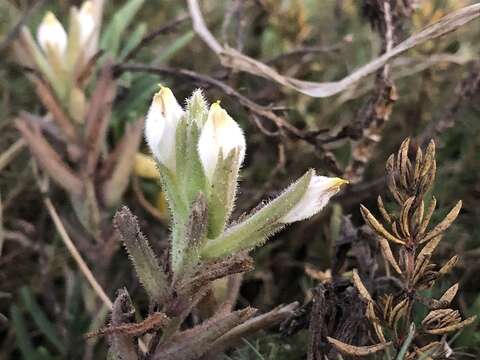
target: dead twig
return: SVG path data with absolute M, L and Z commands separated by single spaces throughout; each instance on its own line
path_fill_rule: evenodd
M 20 138 L 1 154 L 0 155 L 0 173 L 21 151 L 25 148 L 26 144 L 26 141 L 22 138 Z
M 111 310 L 113 306 L 112 302 L 101 286 L 97 281 L 95 277 L 84 260 L 66 231 L 66 230 L 50 198 L 45 196 L 44 203 L 46 208 L 62 240 L 77 264 L 80 270 L 83 274 L 91 286 L 94 291 L 106 306 Z
M 351 134 L 358 138 L 352 149 L 352 158 L 345 172 L 346 178 L 353 182 L 357 182 L 361 180 L 366 167 L 373 154 L 377 143 L 382 139 L 382 131 L 386 122 L 389 120 L 394 104 L 398 98 L 395 86 L 390 75 L 390 64 L 386 64 L 383 68 L 378 70 L 375 85 L 375 92 L 370 98 L 356 120 L 352 127 L 355 134 Z M 382 53 L 387 53 L 392 51 L 394 44 L 395 35 L 394 30 L 400 19 L 396 16 L 394 21 L 390 0 L 374 0 L 369 6 L 373 9 L 374 14 L 370 19 L 371 24 L 377 31 L 382 40 Z
M 408 50 L 425 42 L 445 35 L 465 25 L 480 16 L 480 4 L 471 5 L 449 14 L 438 21 L 428 26 L 370 62 L 364 65 L 357 70 L 340 80 L 331 82 L 317 82 L 305 81 L 282 75 L 267 65 L 235 50 L 221 45 L 215 38 L 207 27 L 197 0 L 188 0 L 189 9 L 192 19 L 194 29 L 199 36 L 220 59 L 223 66 L 248 73 L 268 79 L 284 86 L 313 97 L 328 97 L 342 92 L 354 86 L 366 77 L 376 72 L 392 59 Z
M 118 72 L 123 72 L 127 71 L 132 72 L 146 72 L 155 74 L 181 76 L 206 84 L 216 87 L 226 94 L 237 99 L 241 105 L 260 117 L 269 119 L 279 128 L 285 129 L 298 137 L 304 137 L 301 131 L 276 114 L 269 108 L 258 104 L 249 99 L 241 94 L 233 88 L 221 81 L 207 75 L 198 73 L 191 70 L 179 68 L 173 68 L 162 66 L 152 66 L 144 64 L 130 63 L 125 64 L 118 64 L 115 68 Z

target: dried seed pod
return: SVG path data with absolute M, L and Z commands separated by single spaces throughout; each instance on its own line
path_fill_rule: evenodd
M 457 331 L 471 324 L 476 320 L 476 316 L 473 316 L 468 318 L 463 321 L 447 326 L 440 328 L 433 329 L 429 330 L 426 330 L 427 333 L 437 335 L 442 335 L 450 332 Z
M 396 324 L 400 318 L 406 311 L 409 305 L 409 301 L 408 298 L 405 298 L 396 305 L 391 311 L 388 315 L 388 324 L 393 328 L 395 328 Z
M 421 243 L 428 241 L 434 238 L 442 233 L 451 225 L 458 215 L 462 206 L 462 202 L 461 200 L 457 202 L 457 203 L 441 222 L 433 229 L 425 235 L 426 236 L 422 239 Z
M 422 322 L 426 332 L 432 334 L 442 334 L 461 329 L 474 321 L 476 317 L 474 316 L 462 321 L 458 310 L 448 309 L 441 309 L 437 310 L 433 310 L 426 316 Z
M 425 245 L 417 256 L 416 259 L 416 265 L 414 270 L 414 274 L 417 275 L 417 274 L 422 267 L 424 267 L 426 262 L 427 264 L 436 248 L 441 240 L 442 236 L 438 236 L 438 237 L 432 239 Z
M 375 232 L 380 236 L 385 238 L 390 241 L 400 244 L 406 244 L 401 240 L 396 237 L 386 230 L 383 226 L 370 212 L 365 206 L 361 205 L 361 213 L 364 219 Z
M 366 317 L 370 320 L 376 334 L 380 342 L 384 343 L 386 340 L 383 331 L 380 319 L 377 316 L 375 312 L 375 304 L 372 302 L 368 302 L 366 310 Z
M 423 220 L 424 213 L 425 209 L 425 205 L 424 200 L 421 200 L 420 205 L 416 211 L 415 214 L 415 228 L 418 230 Z
M 453 317 L 458 317 L 460 316 L 458 312 L 458 311 L 449 308 L 447 309 L 439 309 L 430 311 L 427 315 L 422 321 L 422 325 L 427 328 L 428 327 L 434 327 L 445 322 L 445 320 L 447 317 L 451 319 L 453 314 Z
M 407 171 L 408 151 L 410 142 L 410 138 L 406 138 L 402 143 L 398 152 L 397 157 L 397 168 L 399 169 L 399 173 L 400 181 L 404 189 L 408 189 L 407 175 Z
M 373 300 L 371 296 L 361 280 L 361 279 L 358 273 L 357 269 L 353 269 L 352 276 L 352 280 L 360 295 L 366 302 L 372 302 L 373 304 Z
M 379 237 L 379 243 L 384 257 L 390 264 L 398 274 L 402 274 L 402 272 L 396 260 L 393 255 L 389 242 L 384 238 L 383 237 Z
M 424 158 L 420 172 L 420 177 L 425 177 L 431 168 L 432 168 L 433 162 L 435 162 L 435 144 L 433 140 L 431 140 L 428 145 L 425 154 Z
M 410 210 L 414 201 L 415 201 L 415 197 L 413 196 L 406 200 L 402 207 L 400 217 L 400 221 L 401 230 L 402 232 L 405 237 L 410 237 L 410 221 L 409 223 L 410 217 Z
M 419 235 L 423 235 L 425 232 L 429 224 L 431 218 L 435 209 L 436 205 L 437 202 L 435 197 L 432 197 L 432 199 L 429 205 L 428 209 L 424 218 L 419 228 L 418 233 Z
M 456 284 L 455 284 L 447 290 L 445 292 L 439 300 L 439 301 L 443 301 L 448 303 L 449 304 L 451 303 L 458 291 L 459 285 L 457 282 Z
M 398 188 L 397 185 L 395 177 L 395 171 L 396 173 L 395 164 L 395 156 L 392 154 L 387 161 L 386 166 L 386 173 L 387 185 L 389 189 L 389 190 L 399 205 L 403 203 L 403 195 Z
M 392 219 L 385 208 L 383 201 L 381 196 L 379 195 L 377 198 L 377 200 L 378 208 L 382 216 L 386 222 L 391 223 L 392 223 Z
M 335 349 L 345 354 L 353 356 L 367 356 L 386 349 L 388 347 L 393 343 L 389 342 L 373 345 L 369 346 L 355 346 L 344 343 L 331 337 L 327 337 L 327 340 L 333 345 Z
M 398 230 L 397 222 L 395 220 L 392 224 L 392 229 L 393 233 L 396 237 L 400 239 L 401 237 L 401 236 Z
M 417 150 L 415 161 L 415 165 L 413 177 L 414 177 L 414 185 L 417 185 L 420 177 L 420 169 L 422 164 L 423 156 L 422 150 L 419 147 Z
M 451 259 L 446 262 L 438 272 L 439 276 L 442 276 L 450 272 L 452 269 L 457 263 L 459 258 L 458 255 L 454 255 Z
M 387 319 L 387 316 L 384 315 L 390 313 L 392 306 L 393 300 L 393 296 L 389 294 L 383 297 L 382 296 L 383 309 L 384 319 Z

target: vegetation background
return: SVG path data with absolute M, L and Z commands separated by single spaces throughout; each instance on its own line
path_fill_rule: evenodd
M 388 76 L 396 91 L 383 105 L 382 116 L 367 114 L 373 103 L 383 96 L 381 81 L 373 75 L 335 96 L 315 99 L 260 77 L 226 68 L 193 30 L 186 3 L 175 1 L 107 1 L 103 18 L 105 27 L 126 3 L 136 4 L 121 39 L 124 50 L 113 55 L 115 64 L 142 64 L 160 71 L 125 71 L 117 78 L 119 85 L 109 125 L 108 144 L 115 144 L 122 135 L 126 124 L 144 115 L 159 83 L 170 86 L 179 100 L 188 97 L 195 88 L 202 87 L 209 102 L 219 101 L 244 128 L 248 144 L 236 214 L 249 210 L 260 200 L 271 197 L 312 166 L 323 174 L 345 177 L 353 182 L 320 215 L 289 227 L 254 252 L 256 269 L 245 276 L 239 303 L 266 311 L 278 305 L 296 301 L 308 305 L 316 280 L 305 272 L 305 264 L 326 272 L 335 264 L 342 217 L 349 214 L 356 227 L 364 223 L 359 212 L 360 202 L 371 208 L 378 194 L 385 194 L 384 163 L 406 137 L 421 145 L 434 138 L 437 145 L 437 175 L 434 190 L 439 203 L 438 222 L 459 198 L 465 202 L 461 213 L 435 254 L 439 263 L 457 253 L 461 258 L 454 271 L 437 286 L 439 296 L 453 281 L 461 284 L 455 303 L 463 315 L 480 315 L 479 275 L 480 265 L 480 56 L 480 21 L 475 20 L 452 34 L 424 43 L 392 60 Z M 70 6 L 79 5 L 79 1 L 53 1 L 5 0 L 0 3 L 0 186 L 1 202 L 0 235 L 0 358 L 51 359 L 95 359 L 105 357 L 104 339 L 86 343 L 82 335 L 105 324 L 106 314 L 61 240 L 44 205 L 29 152 L 13 124 L 21 110 L 41 115 L 46 112 L 8 45 L 20 20 L 34 30 L 47 10 L 53 10 L 65 24 Z M 281 74 L 312 81 L 330 81 L 342 78 L 381 54 L 386 40 L 377 19 L 374 0 L 206 0 L 201 4 L 209 27 L 220 41 L 277 69 Z M 138 156 L 130 186 L 122 199 L 140 219 L 141 227 L 158 250 L 166 247 L 168 229 L 165 206 L 157 180 L 145 172 L 143 160 Z M 309 336 L 306 328 L 284 337 L 277 328 L 252 337 L 228 356 L 234 359 L 305 359 Z M 465 0 L 395 1 L 409 11 L 395 20 L 395 44 L 454 10 L 476 2 Z M 117 246 L 108 268 L 94 270 L 95 275 L 111 297 L 119 287 L 127 287 L 139 308 L 146 305 L 145 294 L 135 278 L 125 252 Z M 477 322 L 451 340 L 457 358 L 477 358 L 480 351 L 480 337 Z M 232 89 L 293 125 L 298 132 L 281 129 L 267 116 L 261 116 L 231 93 Z M 64 193 L 53 186 L 48 193 L 62 217 L 70 220 L 72 211 Z M 127 56 L 129 46 L 156 29 L 163 29 L 158 36 Z M 81 238 L 85 232 L 72 220 L 67 231 Z M 355 256 L 347 252 L 346 272 L 355 265 Z M 144 144 L 139 151 L 148 154 Z

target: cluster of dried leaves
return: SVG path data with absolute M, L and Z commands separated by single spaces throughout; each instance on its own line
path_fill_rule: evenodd
M 387 267 L 391 267 L 397 275 L 391 275 L 395 280 L 398 290 L 390 293 L 372 295 L 356 269 L 353 270 L 353 282 L 365 306 L 365 314 L 374 331 L 372 335 L 377 340 L 375 345 L 367 346 L 354 346 L 329 337 L 328 341 L 339 351 L 347 355 L 358 356 L 370 355 L 384 350 L 391 354 L 392 348 L 400 359 L 443 359 L 451 353 L 451 349 L 439 336 L 459 330 L 473 322 L 476 317 L 471 317 L 463 320 L 457 310 L 450 309 L 450 305 L 458 290 L 458 283 L 449 288 L 438 300 L 423 296 L 422 291 L 433 287 L 437 280 L 450 272 L 458 260 L 458 255 L 454 256 L 441 267 L 432 261 L 432 255 L 440 242 L 444 233 L 456 218 L 461 208 L 460 200 L 439 224 L 429 228 L 429 224 L 436 207 L 436 198 L 426 199 L 435 177 L 436 167 L 434 141 L 430 142 L 424 154 L 418 147 L 413 159 L 409 157 L 410 140 L 406 139 L 402 144 L 397 154 L 392 154 L 387 162 L 386 168 L 388 188 L 399 207 L 398 214 L 387 210 L 381 197 L 378 197 L 378 206 L 383 222 L 378 220 L 365 206 L 361 205 L 361 213 L 367 224 L 375 234 Z M 419 325 L 414 324 L 417 304 L 422 304 L 427 307 L 428 312 Z

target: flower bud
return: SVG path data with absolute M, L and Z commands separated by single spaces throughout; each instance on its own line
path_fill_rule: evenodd
M 82 5 L 78 14 L 78 21 L 80 26 L 79 31 L 80 29 L 80 44 L 83 46 L 87 46 L 89 41 L 91 41 L 92 34 L 95 29 L 95 10 L 92 1 L 85 1 Z
M 163 87 L 154 96 L 146 119 L 145 130 L 145 137 L 147 142 L 154 157 L 162 164 L 174 172 L 176 166 L 175 156 L 176 152 L 176 132 L 177 126 L 184 112 L 169 88 Z
M 348 183 L 348 181 L 340 178 L 335 178 L 313 175 L 305 193 L 298 203 L 279 221 L 283 223 L 291 223 L 309 218 L 322 210 L 332 196 L 336 194 L 340 190 L 341 186 Z
M 56 17 L 52 12 L 48 12 L 43 19 L 37 30 L 37 39 L 40 46 L 47 53 L 50 49 L 55 51 L 59 55 L 63 55 L 66 49 L 67 43 L 67 35 L 62 25 Z
M 242 164 L 245 154 L 246 142 L 241 128 L 227 113 L 217 102 L 210 107 L 207 120 L 202 129 L 198 145 L 198 153 L 207 177 L 211 182 L 217 165 L 220 151 L 224 160 L 232 149 L 239 149 L 238 167 Z

